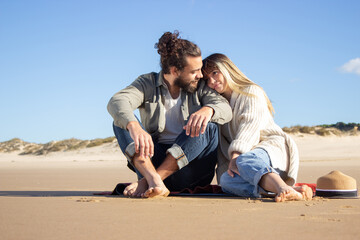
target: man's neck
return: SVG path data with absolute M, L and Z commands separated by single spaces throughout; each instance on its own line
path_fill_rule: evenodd
M 163 74 L 164 80 L 169 90 L 170 94 L 171 95 L 173 99 L 175 99 L 179 96 L 181 88 L 175 85 L 175 79 L 176 79 L 173 75 L 169 74 Z

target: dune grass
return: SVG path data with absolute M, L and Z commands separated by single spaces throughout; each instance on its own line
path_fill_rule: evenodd
M 39 144 L 26 142 L 18 138 L 15 138 L 4 142 L 0 142 L 0 152 L 7 153 L 18 151 L 20 155 L 26 155 L 30 154 L 35 155 L 45 155 L 51 152 L 68 151 L 72 151 L 81 149 L 86 148 L 90 148 L 100 146 L 104 144 L 116 143 L 115 137 L 109 137 L 105 138 L 99 138 L 91 140 L 80 140 L 75 138 L 67 139 L 60 141 L 52 141 L 48 143 L 43 144 Z M 321 136 L 328 136 L 333 135 L 337 136 L 346 135 L 358 135 L 360 123 L 347 123 L 339 122 L 335 124 L 326 124 L 314 126 L 304 126 L 298 125 L 290 127 L 284 127 L 283 131 L 290 134 L 315 134 Z

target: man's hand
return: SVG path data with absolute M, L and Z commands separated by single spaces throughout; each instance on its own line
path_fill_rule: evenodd
M 202 107 L 201 109 L 191 115 L 187 123 L 182 129 L 186 130 L 186 135 L 190 135 L 192 137 L 198 137 L 200 133 L 202 134 L 205 132 L 207 125 L 211 118 L 214 112 L 213 108 L 207 107 Z
M 127 128 L 129 131 L 131 137 L 134 141 L 135 147 L 135 151 L 136 153 L 140 153 L 140 156 L 145 157 L 152 157 L 154 153 L 154 146 L 151 135 L 149 134 L 143 129 L 142 128 L 138 122 L 133 121 L 128 123 Z
M 240 174 L 237 167 L 236 162 L 237 157 L 241 154 L 237 152 L 233 152 L 232 155 L 228 168 L 227 173 L 232 177 L 234 177 L 236 173 L 237 174 L 240 176 Z

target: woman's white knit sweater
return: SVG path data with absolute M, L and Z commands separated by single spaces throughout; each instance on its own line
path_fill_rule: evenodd
M 218 154 L 217 178 L 219 183 L 220 176 L 227 171 L 232 152 L 245 153 L 255 148 L 261 148 L 267 151 L 271 160 L 272 167 L 280 172 L 280 175 L 287 184 L 292 185 L 295 183 L 297 177 L 299 165 L 299 156 L 297 147 L 295 142 L 275 123 L 271 114 L 267 107 L 267 103 L 264 91 L 256 85 L 246 87 L 243 91 L 249 95 L 232 92 L 230 103 L 233 113 L 233 118 L 230 122 L 225 124 L 220 127 L 220 144 Z

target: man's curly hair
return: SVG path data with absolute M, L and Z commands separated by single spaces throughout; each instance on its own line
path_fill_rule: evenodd
M 179 38 L 179 32 L 175 29 L 174 33 L 166 32 L 160 37 L 159 41 L 155 44 L 155 48 L 159 50 L 156 51 L 160 54 L 161 67 L 164 73 L 166 74 L 170 73 L 170 67 L 175 66 L 178 70 L 182 71 L 187 64 L 186 59 L 187 56 L 197 57 L 202 55 L 199 47 L 195 44 L 187 40 Z

